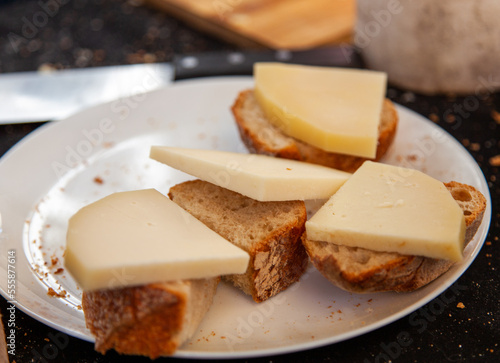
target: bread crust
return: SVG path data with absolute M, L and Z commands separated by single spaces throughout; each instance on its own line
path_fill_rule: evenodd
M 306 270 L 308 257 L 306 252 L 301 242 L 301 237 L 305 230 L 305 219 L 299 221 L 296 226 L 286 225 L 280 230 L 275 232 L 247 251 L 250 256 L 249 266 L 245 274 L 234 274 L 221 277 L 238 287 L 244 292 L 252 297 L 255 302 L 262 302 L 284 290 L 299 279 Z
M 343 246 L 325 242 L 308 240 L 305 232 L 302 241 L 313 264 L 320 273 L 335 285 L 347 291 L 361 293 L 388 291 L 406 292 L 415 290 L 429 283 L 447 271 L 454 263 L 450 261 L 419 256 L 402 255 L 398 253 L 380 252 L 354 247 Z M 466 226 L 465 245 L 471 241 L 480 225 L 486 208 L 486 201 L 483 195 L 474 187 L 453 181 L 445 184 L 450 192 L 464 212 Z
M 203 317 L 211 305 L 220 277 L 205 279 L 183 280 L 114 289 L 108 289 L 83 292 L 82 305 L 87 327 L 95 337 L 95 349 L 103 354 L 108 350 L 113 349 L 121 354 L 143 355 L 154 359 L 160 356 L 172 355 L 182 344 L 192 336 Z
M 269 202 L 260 202 L 237 193 L 202 180 L 192 180 L 174 186 L 170 189 L 169 196 L 172 200 L 190 213 L 210 228 L 231 242 L 249 253 L 250 259 L 247 271 L 243 274 L 223 275 L 223 279 L 230 282 L 247 294 L 251 295 L 254 301 L 262 302 L 284 290 L 289 286 L 300 279 L 307 266 L 308 258 L 300 239 L 305 229 L 305 222 L 307 218 L 307 212 L 303 201 Z M 266 221 L 274 218 L 278 218 L 276 225 L 265 227 Z M 253 238 L 254 231 L 261 231 L 261 236 Z
M 240 92 L 231 109 L 238 128 L 241 139 L 249 151 L 253 153 L 261 154 L 313 163 L 349 172 L 353 172 L 360 167 L 367 158 L 359 157 L 343 154 L 328 152 L 286 135 L 280 130 L 269 122 L 257 101 L 253 89 L 248 89 Z M 398 115 L 393 103 L 385 98 L 383 105 L 376 156 L 372 161 L 378 161 L 384 156 L 392 143 L 397 131 Z

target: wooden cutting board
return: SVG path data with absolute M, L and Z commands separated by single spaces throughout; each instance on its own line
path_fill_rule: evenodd
M 316 47 L 328 44 L 345 42 L 350 40 L 355 18 L 355 0 L 145 0 L 146 3 L 170 14 L 202 30 L 243 47 L 264 47 L 276 49 L 304 49 Z

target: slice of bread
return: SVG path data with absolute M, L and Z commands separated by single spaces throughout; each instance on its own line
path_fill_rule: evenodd
M 8 351 L 12 351 L 12 345 L 8 348 L 5 334 L 5 330 L 2 319 L 2 315 L 0 312 L 0 362 L 9 362 Z M 11 329 L 7 330 L 7 331 L 10 336 L 10 330 Z M 10 343 L 10 338 L 9 341 Z
M 353 172 L 367 159 L 350 155 L 328 152 L 284 134 L 281 130 L 270 123 L 256 99 L 253 90 L 241 91 L 231 109 L 238 127 L 241 139 L 250 152 L 303 161 L 322 165 L 349 172 Z M 393 140 L 397 130 L 398 120 L 398 114 L 391 100 L 385 99 L 383 105 L 381 121 L 379 128 L 379 136 L 376 157 L 373 161 L 379 161 L 387 151 Z
M 320 241 L 309 241 L 305 232 L 302 241 L 313 264 L 319 272 L 335 285 L 347 291 L 360 293 L 386 291 L 412 291 L 429 283 L 444 273 L 454 264 L 450 261 L 435 259 L 419 256 L 402 255 L 397 253 L 372 251 L 364 248 L 349 247 Z M 486 206 L 486 201 L 483 195 L 474 187 L 456 182 L 444 183 L 448 189 L 463 210 L 466 224 L 465 245 L 472 239 L 481 223 Z
M 173 354 L 179 347 L 193 335 L 212 303 L 220 278 L 183 280 L 114 289 L 83 292 L 82 305 L 87 327 L 95 337 L 95 349 L 103 354 L 109 349 L 113 349 L 121 354 L 144 355 L 153 359 L 161 356 Z
M 307 267 L 308 259 L 300 238 L 305 230 L 305 223 L 307 216 L 304 201 L 260 202 L 237 193 L 201 180 L 193 180 L 176 185 L 170 189 L 169 198 L 193 215 L 210 228 L 237 246 L 248 252 L 250 256 L 249 266 L 245 274 L 222 276 L 249 295 L 257 302 L 261 302 L 277 294 L 299 279 Z

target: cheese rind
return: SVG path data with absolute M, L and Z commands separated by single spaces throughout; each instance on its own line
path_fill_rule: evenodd
M 270 122 L 281 129 L 284 133 L 326 151 L 375 159 L 377 149 L 378 131 L 386 88 L 387 78 L 385 73 L 377 71 L 307 66 L 276 63 L 256 63 L 254 67 L 255 89 L 256 98 Z
M 228 274 L 245 272 L 249 261 L 249 254 L 224 239 L 166 197 L 154 189 L 115 193 L 97 201 L 79 210 L 69 221 L 65 257 L 65 266 L 83 290 L 121 287 L 181 279 L 205 278 Z
M 307 237 L 311 240 L 329 242 L 354 247 L 360 247 L 376 251 L 395 252 L 408 255 L 418 255 L 427 257 L 457 261 L 462 259 L 465 230 L 465 221 L 463 212 L 443 183 L 419 171 L 367 161 L 351 177 L 306 224 Z
M 212 150 L 188 149 L 184 148 L 153 146 L 150 153 L 151 158 L 206 181 L 239 193 L 259 201 L 274 201 L 320 199 L 327 199 L 350 177 L 350 173 L 318 165 L 308 163 L 262 155 L 238 153 Z

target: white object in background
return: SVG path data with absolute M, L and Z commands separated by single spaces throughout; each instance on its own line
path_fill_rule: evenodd
M 354 43 L 360 50 L 367 67 L 387 72 L 389 82 L 402 88 L 426 94 L 452 93 L 461 94 L 474 94 L 478 97 L 485 97 L 500 88 L 500 24 L 498 20 L 500 13 L 500 2 L 496 0 L 418 0 L 357 0 L 358 19 L 355 28 Z

